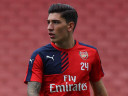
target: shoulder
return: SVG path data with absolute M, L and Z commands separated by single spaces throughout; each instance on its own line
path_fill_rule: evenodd
M 47 45 L 41 47 L 35 50 L 32 54 L 33 57 L 35 57 L 38 53 L 39 55 L 43 52 L 50 51 L 50 50 L 54 50 L 54 48 L 51 44 L 47 44 Z
M 42 51 L 48 50 L 52 48 L 52 45 L 51 44 L 47 44 L 47 45 L 41 47 L 35 50 L 34 53 L 38 53 Z
M 83 43 L 79 42 L 79 45 L 89 48 L 93 50 L 96 50 L 97 52 L 97 48 L 91 45 L 90 45 Z

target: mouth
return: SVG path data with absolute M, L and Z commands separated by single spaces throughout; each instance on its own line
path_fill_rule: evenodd
M 55 38 L 55 34 L 51 33 L 49 33 L 50 38 L 53 39 Z

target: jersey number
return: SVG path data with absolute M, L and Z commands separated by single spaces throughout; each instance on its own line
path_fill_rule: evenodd
M 81 66 L 81 70 L 83 70 L 87 69 L 88 72 L 89 68 L 89 64 L 87 63 L 82 62 L 80 64 Z

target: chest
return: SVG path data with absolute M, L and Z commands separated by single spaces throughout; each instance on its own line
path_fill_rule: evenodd
M 71 50 L 73 51 L 61 52 L 62 51 L 49 52 L 44 56 L 43 63 L 44 67 L 43 65 L 43 70 L 45 75 L 58 74 L 64 73 L 65 72 L 66 74 L 70 74 L 68 73 L 72 74 L 77 73 L 82 74 L 83 72 L 87 74 L 90 72 L 92 65 L 94 62 L 94 58 L 95 58 L 93 53 L 91 51 L 87 50 Z

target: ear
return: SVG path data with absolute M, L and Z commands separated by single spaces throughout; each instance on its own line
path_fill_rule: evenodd
M 68 25 L 68 31 L 70 31 L 68 32 L 73 31 L 75 25 L 74 22 L 69 22 Z

